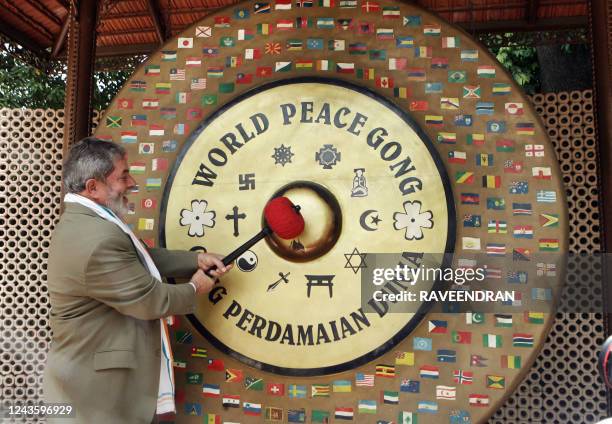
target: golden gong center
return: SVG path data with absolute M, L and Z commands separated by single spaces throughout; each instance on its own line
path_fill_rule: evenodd
M 261 230 L 263 208 L 272 197 L 283 194 L 300 206 L 306 227 L 303 234 L 289 241 L 272 236 L 254 246 L 236 261 L 236 267 L 205 297 L 201 297 L 191 322 L 217 347 L 250 365 L 288 375 L 316 375 L 349 369 L 375 359 L 407 336 L 420 318 L 413 313 L 390 313 L 384 302 L 364 310 L 361 275 L 373 254 L 384 254 L 397 264 L 420 266 L 424 253 L 442 253 L 454 244 L 454 223 L 448 180 L 432 146 L 415 125 L 391 104 L 372 93 L 339 81 L 296 81 L 269 84 L 236 99 L 200 125 L 178 158 L 165 193 L 161 239 L 169 249 L 199 249 L 229 253 Z M 423 282 L 418 290 L 430 290 L 432 282 Z

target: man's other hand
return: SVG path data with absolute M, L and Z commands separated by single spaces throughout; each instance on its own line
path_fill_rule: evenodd
M 210 292 L 215 283 L 215 280 L 207 275 L 201 269 L 197 269 L 199 270 L 192 276 L 190 281 L 195 285 L 197 295 L 206 294 Z
M 198 262 L 198 267 L 203 271 L 208 271 L 211 276 L 215 278 L 218 278 L 229 271 L 232 267 L 232 265 L 225 266 L 221 260 L 222 256 L 217 254 L 207 253 L 199 253 L 197 258 Z

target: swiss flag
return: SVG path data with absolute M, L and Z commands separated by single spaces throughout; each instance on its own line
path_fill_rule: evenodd
M 285 391 L 284 388 L 284 384 L 278 383 L 268 383 L 267 386 L 267 392 L 269 395 L 276 396 L 283 396 Z

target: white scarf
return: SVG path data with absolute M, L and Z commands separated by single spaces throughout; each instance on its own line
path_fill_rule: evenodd
M 172 354 L 166 321 L 162 318 L 160 323 L 161 347 L 161 357 L 160 376 L 156 414 L 163 414 L 171 412 L 176 412 L 174 397 L 175 390 L 172 358 Z M 89 199 L 77 194 L 69 193 L 64 196 L 64 203 L 78 203 L 90 209 L 104 219 L 114 223 L 120 227 L 130 238 L 151 275 L 156 279 L 160 281 L 162 280 L 161 276 L 152 259 L 148 252 L 139 240 L 128 226 L 116 216 L 113 212 Z

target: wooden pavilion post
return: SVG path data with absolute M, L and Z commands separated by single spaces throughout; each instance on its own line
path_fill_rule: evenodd
M 592 58 L 593 56 L 594 89 L 596 109 L 596 128 L 597 132 L 599 185 L 600 201 L 601 245 L 603 254 L 612 253 L 612 19 L 612 2 L 608 0 L 591 0 L 589 3 Z M 604 256 L 602 277 L 605 333 L 607 337 L 612 334 L 612 281 L 608 278 L 612 273 L 610 262 Z M 608 388 L 607 393 L 609 415 L 612 414 L 612 393 Z
M 69 13 L 67 61 L 68 65 L 67 76 L 67 84 L 64 111 L 65 111 L 64 146 L 64 153 L 68 150 L 69 146 L 84 137 L 90 135 L 91 127 L 93 86 L 94 84 L 93 77 L 96 49 L 96 29 L 98 17 L 98 0 L 79 0 L 70 2 Z

